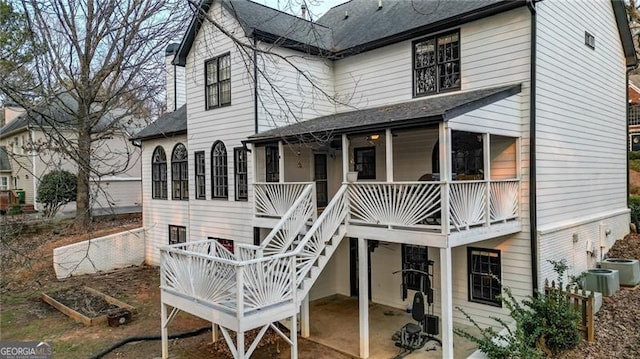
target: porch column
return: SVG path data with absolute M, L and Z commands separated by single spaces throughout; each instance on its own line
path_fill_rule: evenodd
M 167 359 L 168 357 L 168 318 L 167 313 L 168 305 L 161 301 L 161 343 L 162 359 Z
M 391 129 L 386 129 L 385 135 L 386 147 L 385 145 L 386 173 L 386 182 L 393 182 L 394 180 L 393 154 L 393 137 Z
M 342 162 L 343 178 L 343 182 L 347 182 L 347 173 L 349 170 L 349 147 L 350 143 L 348 138 L 346 134 L 342 134 Z
M 450 225 L 449 220 L 450 215 L 449 212 L 449 189 L 451 178 L 451 130 L 444 121 L 439 124 L 439 160 L 441 188 L 441 234 L 448 234 Z
M 256 144 L 252 144 L 251 153 L 252 164 L 252 168 L 253 174 L 252 172 L 253 183 L 260 182 L 258 179 L 258 162 L 257 157 L 258 159 L 257 148 L 258 148 Z M 251 182 L 252 181 L 248 182 L 251 183 Z
M 441 301 L 442 335 L 442 358 L 454 358 L 453 343 L 453 315 L 452 292 L 452 274 L 451 251 L 451 247 L 447 247 L 443 248 L 440 248 L 440 259 Z
M 219 338 L 219 332 L 218 325 L 214 323 L 212 323 L 212 342 L 215 343 Z
M 482 135 L 483 147 L 483 163 L 484 171 L 485 191 L 486 195 L 485 202 L 485 226 L 490 226 L 491 212 L 490 214 L 491 206 L 491 190 L 490 186 L 491 174 L 491 165 L 490 142 L 491 138 L 489 133 L 485 133 Z
M 368 294 L 369 290 L 368 285 L 368 251 L 367 240 L 363 238 L 358 238 L 358 255 L 359 271 L 358 275 L 359 295 L 359 317 L 360 349 L 360 358 L 369 358 L 369 324 L 368 301 Z
M 309 294 L 307 294 L 302 301 L 301 305 L 300 314 L 300 327 L 301 335 L 303 338 L 307 338 L 310 336 L 310 332 L 309 309 Z
M 284 183 L 285 181 L 284 175 L 285 173 L 285 168 L 284 149 L 284 145 L 282 141 L 278 141 L 278 153 L 279 157 L 278 161 L 279 171 L 279 183 Z

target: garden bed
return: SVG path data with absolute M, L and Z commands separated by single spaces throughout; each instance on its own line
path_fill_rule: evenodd
M 127 304 L 87 286 L 83 286 L 64 289 L 50 294 L 43 293 L 42 300 L 51 305 L 67 316 L 87 326 L 90 326 L 107 322 L 109 315 L 126 310 L 134 312 L 135 308 Z

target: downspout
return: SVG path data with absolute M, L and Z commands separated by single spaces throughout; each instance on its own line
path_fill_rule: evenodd
M 527 0 L 527 6 L 531 14 L 530 77 L 530 121 L 529 136 L 530 140 L 529 145 L 529 209 L 530 231 L 531 267 L 532 285 L 532 290 L 534 297 L 537 293 L 538 285 L 538 258 L 537 221 L 536 162 L 536 50 L 536 42 L 537 34 L 535 0 Z
M 177 65 L 174 64 L 173 66 L 174 68 L 173 75 L 173 79 L 174 99 L 174 107 L 173 111 L 176 111 L 178 107 L 177 104 L 178 99 L 177 96 L 178 91 L 177 90 Z
M 37 193 L 38 183 L 38 178 L 36 170 L 36 162 L 37 156 L 33 144 L 35 140 L 35 131 L 31 128 L 30 128 L 31 146 L 32 167 L 33 189 L 33 201 L 34 211 L 38 211 Z
M 254 47 L 253 52 L 253 65 L 254 87 L 254 133 L 258 133 L 259 128 L 258 123 L 258 88 L 257 65 L 257 53 L 256 49 L 257 43 L 256 37 L 254 35 L 253 42 Z

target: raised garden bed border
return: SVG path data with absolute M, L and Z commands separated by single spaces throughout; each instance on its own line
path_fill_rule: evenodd
M 81 323 L 87 326 L 91 326 L 108 322 L 108 314 L 104 314 L 93 318 L 86 316 L 61 303 L 45 293 L 41 294 L 44 301 L 76 321 Z M 95 296 L 103 298 L 108 303 L 117 306 L 121 309 L 126 309 L 135 314 L 135 307 L 134 307 L 117 299 L 107 295 L 92 288 L 85 286 L 79 287 Z

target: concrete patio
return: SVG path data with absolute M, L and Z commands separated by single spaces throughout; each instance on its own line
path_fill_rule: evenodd
M 335 295 L 310 302 L 310 335 L 308 339 L 355 357 L 359 355 L 359 321 L 358 298 Z M 405 324 L 413 321 L 410 314 L 402 310 L 375 303 L 369 303 L 370 358 L 374 359 L 393 358 L 402 351 L 394 345 L 391 336 Z M 458 336 L 454 336 L 454 352 L 455 358 L 466 358 L 476 350 L 476 345 Z M 441 348 L 436 342 L 432 341 L 427 343 L 423 350 L 415 352 L 405 358 L 442 358 Z M 471 327 L 463 327 L 469 331 Z

